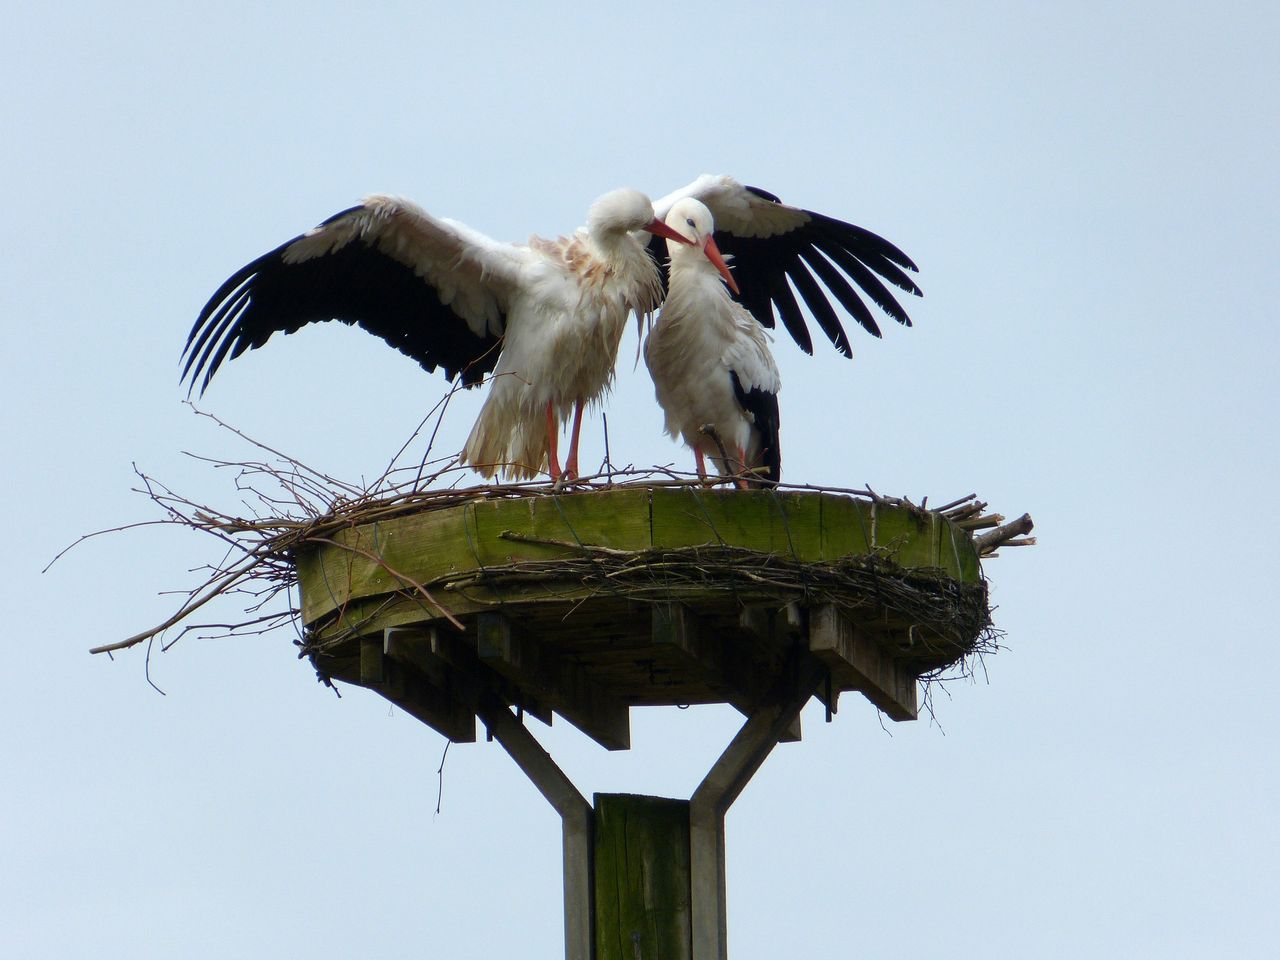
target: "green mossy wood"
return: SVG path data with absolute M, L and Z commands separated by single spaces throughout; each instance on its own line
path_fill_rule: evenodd
M 979 582 L 978 557 L 970 536 L 937 514 L 882 505 L 835 494 L 650 488 L 640 487 L 563 495 L 476 501 L 355 528 L 334 538 L 335 546 L 296 557 L 301 584 L 303 622 L 310 625 L 353 602 L 379 598 L 407 587 L 405 577 L 422 584 L 465 580 L 465 575 L 517 563 L 571 558 L 582 555 L 578 545 L 633 551 L 727 545 L 812 563 L 873 556 L 887 558 L 905 569 L 934 569 L 966 584 Z M 539 598 L 540 586 L 496 590 L 477 581 L 450 595 L 445 605 L 455 614 L 472 613 L 508 599 Z M 584 586 L 579 595 L 596 592 Z
M 636 795 L 595 794 L 594 886 L 596 931 L 596 960 L 633 960 L 637 957 L 685 960 L 690 956 L 691 920 L 689 801 Z

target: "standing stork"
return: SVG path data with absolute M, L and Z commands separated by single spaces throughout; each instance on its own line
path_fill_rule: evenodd
M 729 291 L 739 292 L 714 240 L 714 219 L 704 203 L 686 196 L 673 204 L 664 222 L 692 243 L 685 245 L 669 240 L 669 288 L 661 312 L 645 344 L 644 354 L 665 419 L 666 432 L 674 439 L 682 439 L 694 451 L 699 476 L 706 477 L 705 456 L 710 456 L 719 474 L 742 474 L 745 470 L 764 467 L 764 479 L 776 483 L 780 480 L 779 407 L 780 378 L 762 327 L 748 311 L 730 297 Z
M 591 206 L 586 226 L 568 238 L 549 240 L 533 237 L 527 245 L 501 244 L 455 221 L 434 217 L 409 201 L 373 195 L 244 266 L 223 283 L 201 311 L 186 342 L 183 376 L 203 392 L 223 362 L 264 344 L 275 332 L 289 334 L 310 323 L 333 319 L 360 326 L 418 362 L 429 373 L 439 368 L 469 388 L 489 377 L 491 387 L 460 458 L 484 474 L 532 478 L 545 462 L 553 480 L 578 474 L 578 445 L 583 405 L 599 400 L 611 383 L 618 346 L 629 314 L 648 317 L 661 301 L 662 284 L 657 265 L 635 232 L 683 240 L 654 215 L 652 202 L 637 190 L 623 189 L 604 195 Z M 558 430 L 572 409 L 571 445 L 562 471 L 558 456 Z
M 803 351 L 811 355 L 814 346 L 795 293 L 804 301 L 819 327 L 841 354 L 852 358 L 850 343 L 829 295 L 872 335 L 881 337 L 877 322 L 850 280 L 884 312 L 907 327 L 911 319 L 883 281 L 919 297 L 922 291 L 906 273 L 917 269 L 911 259 L 892 243 L 864 228 L 782 202 L 771 192 L 743 185 L 728 176 L 705 175 L 655 202 L 654 213 L 704 251 L 705 259 L 671 247 L 669 264 L 662 257 L 662 241 L 654 237 L 649 249 L 662 265 L 667 290 L 661 314 L 644 348 L 669 435 L 683 438 L 695 453 L 699 474 L 705 476 L 705 456 L 710 455 L 720 473 L 762 468 L 765 480 L 780 480 L 779 418 L 777 397 L 780 381 L 762 326 L 774 328 L 777 317 Z M 700 427 L 711 424 L 728 448 L 720 451 Z M 720 253 L 734 262 L 731 276 L 725 268 Z M 725 277 L 728 291 L 712 269 L 713 263 Z

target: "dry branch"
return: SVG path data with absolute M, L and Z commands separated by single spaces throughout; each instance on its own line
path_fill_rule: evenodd
M 990 554 L 1002 545 L 1010 545 L 1013 540 L 1030 532 L 1035 526 L 1029 514 L 1025 514 L 1011 522 L 998 526 L 994 529 L 984 534 L 974 537 L 974 543 L 978 550 L 980 556 Z M 1028 545 L 1025 540 L 1015 545 Z M 1034 545 L 1034 538 L 1029 542 Z

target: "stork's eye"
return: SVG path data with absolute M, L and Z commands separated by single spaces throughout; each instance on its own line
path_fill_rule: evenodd
M 686 221 L 687 225 L 691 227 L 695 227 L 695 221 L 691 218 L 687 218 Z

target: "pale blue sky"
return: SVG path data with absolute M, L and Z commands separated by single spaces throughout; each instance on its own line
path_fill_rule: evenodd
M 337 700 L 295 658 L 290 636 L 183 643 L 151 663 L 164 698 L 145 685 L 141 654 L 92 659 L 85 651 L 162 620 L 212 549 L 198 536 L 155 529 L 91 541 L 42 576 L 38 569 L 79 533 L 157 515 L 133 487 L 132 462 L 203 502 L 234 505 L 231 478 L 181 454 L 246 455 L 180 403 L 178 354 L 199 305 L 235 267 L 370 192 L 399 193 L 504 240 L 573 229 L 597 194 L 625 184 L 658 196 L 704 172 L 722 172 L 887 235 L 922 266 L 914 329 L 854 338 L 854 362 L 778 340 L 786 478 L 949 500 L 974 491 L 1006 514 L 1033 513 L 1041 543 L 988 564 L 1007 648 L 936 704 L 941 722 L 882 727 L 871 707 L 848 697 L 833 725 L 807 712 L 804 742 L 779 747 L 728 816 L 730 950 L 735 960 L 812 955 L 951 957 L 1270 957 L 1278 940 L 1277 705 L 1269 686 L 1277 523 L 1275 314 L 1280 20 L 1273 4 L 959 4 L 639 4 L 627 9 L 430 3 L 188 6 L 126 2 L 14 8 L 0 37 L 0 178 L 6 198 L 0 363 L 9 547 L 0 561 L 8 610 L 0 842 L 0 954 L 16 957 L 560 957 L 559 823 L 500 748 L 482 742 L 449 750 L 442 814 L 433 816 L 442 738 L 358 689 Z M 338 476 L 376 475 L 444 386 L 366 334 L 327 326 L 273 343 L 221 372 L 202 406 L 258 437 Z M 728 710 L 635 712 L 632 753 L 611 756 L 563 725 L 537 732 L 584 790 L 688 795 L 739 722 Z M 624 364 L 608 413 L 615 460 L 688 463 L 665 437 L 646 376 Z M 453 406 L 440 447 L 459 447 L 480 398 Z M 599 420 L 591 421 L 585 459 L 599 456 Z

